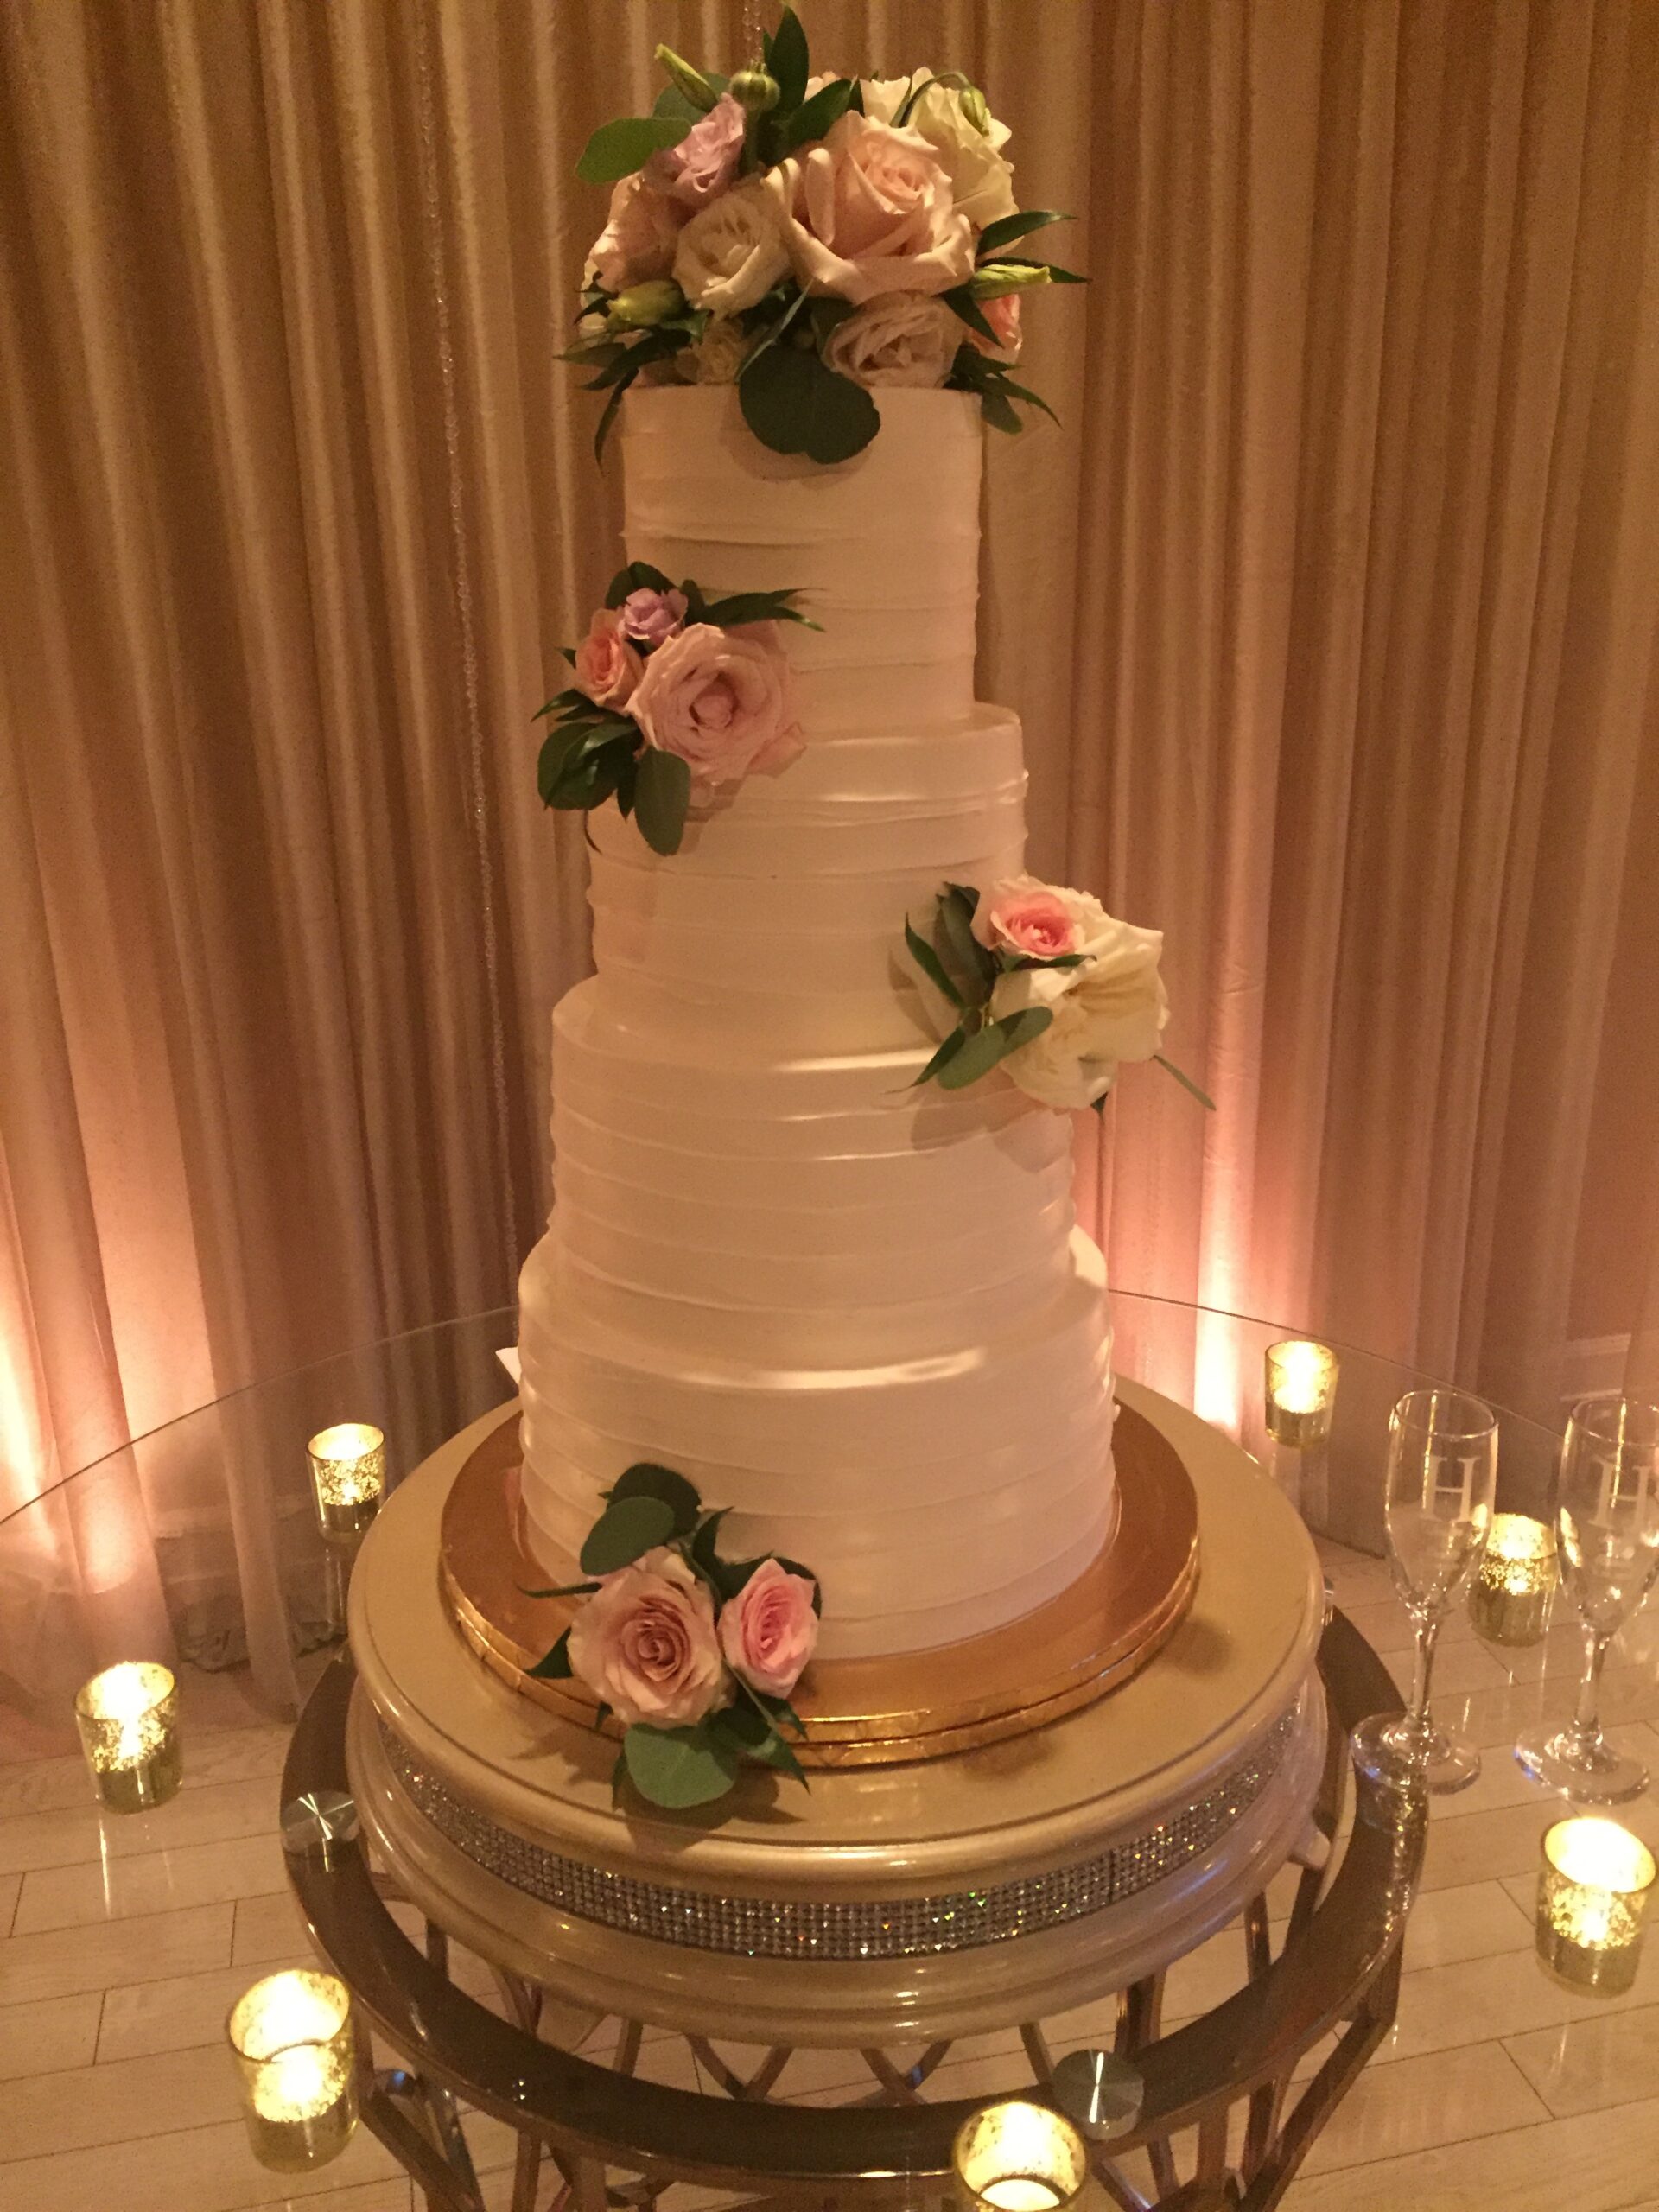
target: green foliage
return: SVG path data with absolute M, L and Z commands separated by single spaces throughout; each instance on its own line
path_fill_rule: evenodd
M 592 184 L 613 183 L 640 168 L 652 153 L 677 143 L 688 127 L 683 118 L 671 113 L 645 118 L 622 118 L 601 126 L 592 134 L 577 164 L 576 174 L 581 181 Z
M 668 1506 L 672 1516 L 671 1535 L 677 1539 L 696 1529 L 702 1510 L 700 1495 L 693 1484 L 679 1471 L 652 1463 L 638 1463 L 629 1467 L 605 1495 L 613 1504 L 633 1497 L 650 1497 Z
M 672 1506 L 663 1498 L 651 1495 L 634 1495 L 610 1503 L 589 1532 L 578 1559 L 584 1574 L 601 1576 L 620 1571 L 659 1545 L 668 1542 L 675 1533 L 676 1516 Z
M 1010 1052 L 1043 1032 L 1054 1019 L 1048 1007 L 1033 1007 L 985 1026 L 969 1036 L 963 1047 L 942 1071 L 938 1078 L 942 1089 L 951 1090 L 962 1089 L 992 1071 Z
M 987 226 L 978 239 L 977 259 L 983 260 L 1002 257 L 1000 250 L 1050 225 L 1075 219 L 1068 214 L 1049 210 L 1017 211 Z
M 652 564 L 642 561 L 634 561 L 628 563 L 616 573 L 609 585 L 604 602 L 606 608 L 613 611 L 620 607 L 635 589 L 649 589 L 665 594 L 675 588 L 668 576 Z
M 906 946 L 916 963 L 940 992 L 957 1007 L 965 1009 L 967 1001 L 933 949 L 916 931 L 906 918 L 905 931 Z
M 568 1647 L 569 1632 L 567 1629 L 539 1662 L 527 1671 L 531 1677 L 541 1680 L 559 1680 L 571 1677 L 573 1671 L 569 1656 Z
M 1161 1053 L 1157 1053 L 1153 1056 L 1156 1064 L 1161 1067 L 1208 1110 L 1215 1111 L 1214 1101 L 1197 1083 Z
M 779 158 L 804 144 L 823 138 L 850 106 L 858 86 L 855 79 L 838 79 L 826 84 L 783 121 L 773 120 L 774 140 Z
M 810 70 L 808 41 L 793 8 L 785 5 L 777 29 L 763 41 L 764 64 L 779 86 L 779 97 L 773 117 L 789 116 L 802 105 Z
M 658 1806 L 679 1810 L 710 1802 L 728 1794 L 735 1778 L 741 1754 L 706 1720 L 695 1727 L 663 1730 L 638 1723 L 629 1727 L 624 1738 L 623 1756 L 628 1777 L 642 1796 Z
M 793 590 L 762 591 L 731 594 L 708 605 L 702 619 L 727 628 L 769 620 L 790 621 L 818 632 L 822 627 L 795 608 L 791 603 L 797 594 Z
M 867 446 L 880 428 L 879 412 L 868 391 L 829 368 L 816 353 L 774 344 L 750 356 L 737 383 L 745 422 L 763 444 L 781 454 L 800 453 L 823 466 L 847 460 Z
M 639 829 L 652 849 L 664 857 L 677 852 L 681 844 L 690 796 L 690 770 L 686 761 L 677 755 L 647 747 L 639 756 L 634 806 Z

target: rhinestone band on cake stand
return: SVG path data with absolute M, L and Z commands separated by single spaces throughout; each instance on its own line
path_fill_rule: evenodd
M 1181 1468 L 1194 1502 L 1203 1570 L 1179 1616 L 1144 1664 L 1106 1694 L 1026 1732 L 907 1764 L 818 1766 L 807 1789 L 758 1775 L 717 1818 L 620 1811 L 610 1798 L 614 1744 L 563 1713 L 518 1694 L 463 1640 L 434 1573 L 448 1502 L 461 1469 L 486 1446 L 510 1458 L 512 1408 L 473 1426 L 404 1482 L 368 1541 L 353 1586 L 351 1634 L 359 1678 L 347 1736 L 353 1788 L 366 1827 L 391 1873 L 428 1916 L 498 1966 L 565 2000 L 698 2035 L 803 2046 L 861 2046 L 979 2031 L 1057 2012 L 1151 1974 L 1228 1920 L 1303 1843 L 1325 1753 L 1324 1704 L 1313 1663 L 1324 1612 L 1319 1565 L 1300 1522 L 1243 1452 L 1189 1414 L 1135 1385 L 1121 1386 L 1127 1419 Z

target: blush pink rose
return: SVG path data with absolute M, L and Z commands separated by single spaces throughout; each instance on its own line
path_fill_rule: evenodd
M 822 142 L 790 156 L 766 173 L 766 185 L 777 200 L 785 243 L 803 289 L 862 302 L 880 292 L 941 293 L 970 276 L 975 237 L 968 218 L 955 207 L 950 176 L 932 148 L 916 131 L 892 127 L 850 111 L 837 120 Z
M 584 274 L 584 286 L 597 285 L 613 296 L 638 283 L 670 276 L 680 232 L 692 211 L 683 202 L 652 188 L 640 173 L 620 179 L 613 189 L 607 223 L 591 249 Z
M 818 1630 L 814 1581 L 788 1570 L 777 1559 L 768 1558 L 757 1568 L 738 1595 L 726 1602 L 719 1618 L 719 1639 L 728 1666 L 749 1687 L 768 1696 L 788 1697 L 815 1650 Z
M 967 333 L 969 342 L 981 352 L 1002 363 L 1011 365 L 1019 360 L 1022 342 L 1020 296 L 1013 292 L 978 302 L 981 312 L 995 334 L 994 340 L 970 328 Z
M 641 656 L 624 635 L 620 611 L 601 608 L 594 613 L 587 635 L 576 649 L 574 671 L 575 684 L 598 704 L 619 708 L 629 701 L 639 683 L 645 664 Z
M 659 646 L 682 628 L 688 605 L 685 594 L 675 588 L 663 594 L 646 587 L 630 592 L 620 609 L 621 629 L 626 636 L 650 647 Z
M 731 1686 L 721 1654 L 711 1592 L 677 1552 L 659 1548 L 625 1569 L 607 1577 L 578 1613 L 569 1632 L 568 1649 L 572 1672 L 626 1723 L 668 1728 L 694 1725 L 729 1699 Z
M 777 770 L 798 757 L 802 747 L 796 722 L 789 662 L 776 639 L 775 625 L 762 623 L 725 630 L 710 624 L 696 624 L 683 630 L 650 655 L 629 704 L 649 746 L 684 758 L 691 770 L 693 798 L 706 798 L 715 786 L 741 779 L 752 772 Z
M 649 187 L 695 211 L 726 190 L 734 178 L 742 152 L 747 119 L 744 110 L 728 92 L 687 131 L 677 144 L 651 155 L 642 173 Z
M 1025 878 L 995 886 L 982 895 L 972 925 L 975 937 L 990 950 L 1046 959 L 1078 953 L 1083 948 L 1084 931 L 1076 914 L 1056 889 Z

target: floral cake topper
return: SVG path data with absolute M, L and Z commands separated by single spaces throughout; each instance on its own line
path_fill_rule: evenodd
M 576 680 L 537 712 L 553 720 L 538 762 L 538 789 L 546 806 L 586 811 L 614 797 L 624 817 L 633 815 L 648 844 L 664 856 L 679 850 L 689 807 L 753 772 L 776 772 L 802 752 L 789 663 L 776 634 L 779 622 L 817 627 L 794 607 L 792 590 L 742 593 L 709 600 L 691 578 L 677 587 L 650 563 L 633 562 L 618 572 L 580 645 L 563 649 Z
M 935 901 L 931 938 L 906 921 L 906 943 L 912 958 L 959 1017 L 915 1080 L 961 1090 L 1001 1067 L 1033 1099 L 1054 1109 L 1102 1109 L 1122 1063 L 1155 1060 L 1208 1109 L 1213 1102 L 1159 1049 L 1169 1006 L 1160 971 L 1163 935 L 1112 918 L 1092 895 L 1022 875 L 999 881 L 982 893 L 972 886 L 947 885 Z
M 663 45 L 656 54 L 670 79 L 650 117 L 620 118 L 594 132 L 577 167 L 583 181 L 613 185 L 608 218 L 586 263 L 574 360 L 594 372 L 587 389 L 609 394 L 594 439 L 600 452 L 623 394 L 639 375 L 736 385 L 745 420 L 763 444 L 826 464 L 850 458 L 880 427 L 872 389 L 943 387 L 976 393 L 986 421 L 1008 432 L 1021 427 L 1016 402 L 1052 410 L 1009 373 L 1020 355 L 1022 296 L 1040 286 L 1083 280 L 1023 249 L 1027 239 L 1065 216 L 1016 206 L 1006 127 L 991 114 L 983 93 L 959 72 L 925 70 L 892 79 L 813 75 L 800 21 L 789 7 L 762 43 L 761 65 L 727 78 L 701 72 Z
M 694 1484 L 673 1469 L 644 1462 L 629 1468 L 606 1495 L 606 1507 L 581 1548 L 582 1582 L 524 1593 L 534 1598 L 582 1598 L 586 1604 L 531 1674 L 540 1680 L 577 1679 L 599 1699 L 598 1726 L 613 1714 L 625 1730 L 613 1786 L 627 1780 L 649 1802 L 671 1809 L 712 1802 L 730 1790 L 744 1764 L 762 1766 L 805 1783 L 805 1775 L 782 1731 L 804 1732 L 789 1700 L 816 1649 L 821 1600 L 817 1578 L 798 1563 L 771 1554 L 734 1562 L 721 1556 L 716 1543 L 726 1510 L 707 1511 Z

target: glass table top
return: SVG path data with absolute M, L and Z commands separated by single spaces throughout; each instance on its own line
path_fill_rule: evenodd
M 513 1395 L 497 1351 L 512 1341 L 514 1314 L 505 1308 L 409 1334 L 226 1397 L 69 1476 L 0 1523 L 0 2101 L 12 2132 L 0 2151 L 0 2204 L 15 2182 L 42 2205 L 102 2202 L 140 2163 L 182 2212 L 234 2212 L 272 2198 L 246 2150 L 222 2033 L 226 2007 L 257 1974 L 307 1956 L 275 1834 L 278 1780 L 293 1708 L 340 1643 L 340 1617 L 312 1504 L 304 1445 L 316 1430 L 344 1419 L 384 1428 L 391 1483 L 466 1423 Z M 1637 2097 L 1609 2021 L 1659 2018 L 1659 1945 L 1651 1946 L 1634 1992 L 1611 2008 L 1553 1986 L 1533 1961 L 1531 1908 L 1541 1828 L 1557 1811 L 1508 1756 L 1520 1730 L 1570 1707 L 1580 1646 L 1573 1621 L 1559 1614 L 1546 1645 L 1502 1656 L 1477 1640 L 1465 1613 L 1449 1621 L 1436 1674 L 1436 1713 L 1482 1745 L 1486 1766 L 1473 1790 L 1435 1807 L 1424 1891 L 1412 1911 L 1399 2024 L 1355 2112 L 1324 2140 L 1320 2172 L 1294 2184 L 1287 2212 L 1348 2201 L 1375 2202 L 1478 2201 L 1526 2168 L 1531 2136 L 1594 2105 L 1605 2159 L 1645 2176 L 1648 2138 L 1618 2109 Z M 1435 1378 L 1341 1346 L 1340 1373 L 1322 1491 L 1305 1498 L 1337 1600 L 1401 1681 L 1409 1678 L 1410 1629 L 1382 1558 L 1381 1485 L 1389 1408 L 1403 1391 Z M 1262 1383 L 1268 1345 L 1296 1331 L 1161 1299 L 1113 1293 L 1117 1371 L 1198 1408 L 1288 1484 L 1288 1467 L 1265 1435 Z M 178 1659 L 185 1739 L 186 1788 L 159 1811 L 118 1821 L 96 1813 L 70 1718 L 74 1689 L 97 1663 L 165 1652 Z M 1659 1612 L 1650 1609 L 1620 1638 L 1605 1713 L 1620 1744 L 1659 1767 Z M 1546 1498 L 1558 1437 L 1501 1410 L 1499 1507 L 1537 1510 Z M 410 2212 L 414 2201 L 380 2148 L 362 2131 L 319 2202 Z M 1166 2012 L 1186 2018 L 1239 1984 L 1239 1945 L 1224 1935 L 1173 1968 Z M 505 2204 L 512 2156 L 505 2139 L 486 2190 Z M 1620 1816 L 1659 1843 L 1659 1813 L 1646 1799 Z M 696 2088 L 696 2061 L 668 2040 L 652 2049 Z

